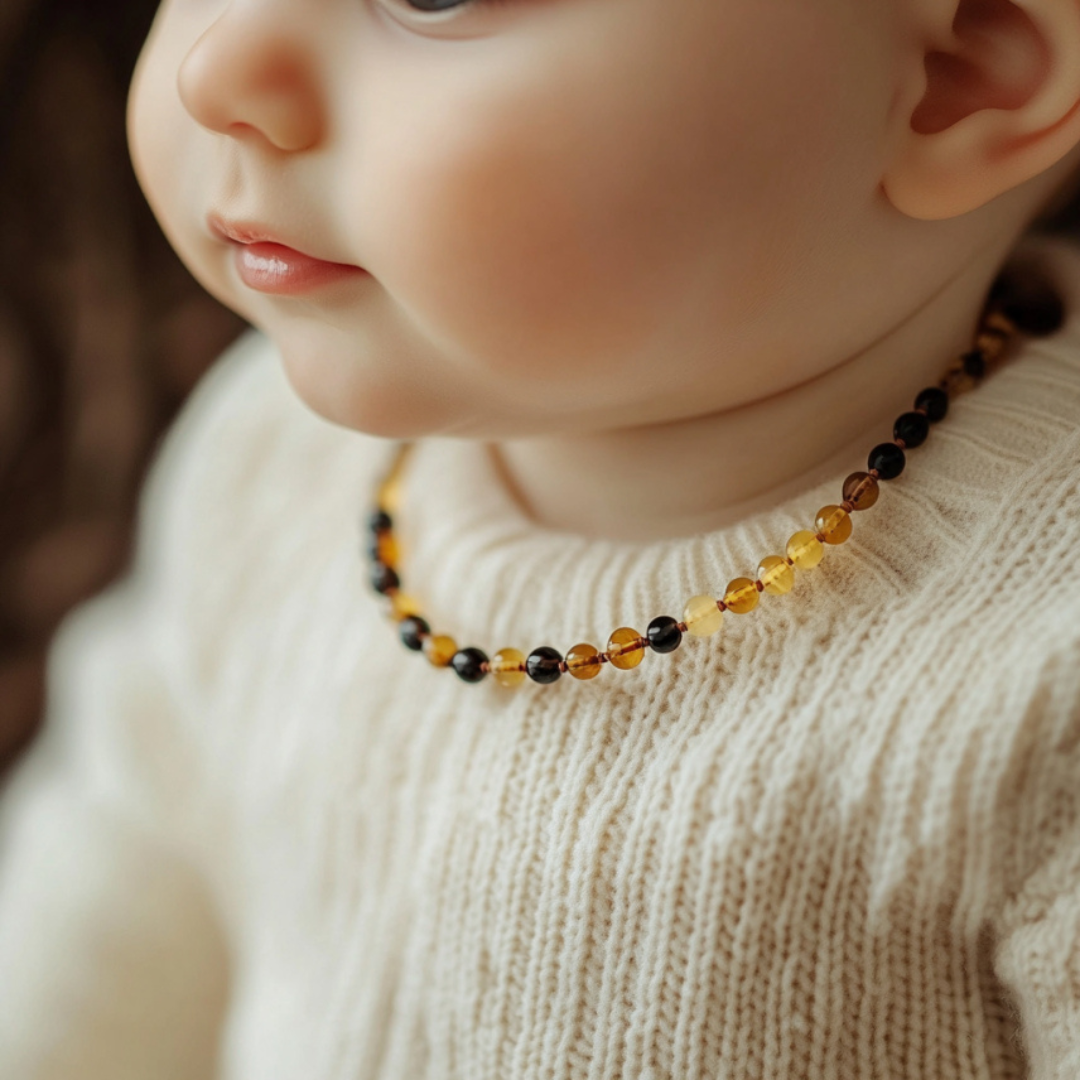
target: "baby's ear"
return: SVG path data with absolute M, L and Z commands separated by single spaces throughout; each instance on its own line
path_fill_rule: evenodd
M 889 152 L 882 178 L 883 190 L 896 208 L 911 217 L 925 220 L 948 218 L 970 211 L 1053 166 L 1080 141 L 1080 0 L 899 0 L 902 21 L 912 32 L 911 42 L 902 46 Z

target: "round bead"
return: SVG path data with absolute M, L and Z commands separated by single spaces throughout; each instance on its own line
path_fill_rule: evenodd
M 400 581 L 398 575 L 394 569 L 382 563 L 375 563 L 372 568 L 371 575 L 371 583 L 376 592 L 385 595 L 398 588 Z
M 682 620 L 687 625 L 687 632 L 694 636 L 705 637 L 712 635 L 720 629 L 722 622 L 722 613 L 719 609 L 716 601 L 712 596 L 699 595 L 691 598 L 685 605 Z
M 1005 295 L 1000 305 L 1001 313 L 1014 323 L 1020 331 L 1037 336 L 1045 336 L 1056 332 L 1063 324 L 1065 317 L 1065 308 L 1062 298 L 1045 282 L 1030 279 L 1024 282 L 1014 284 L 1009 294 Z
M 821 561 L 824 555 L 824 546 L 816 537 L 815 533 L 808 530 L 802 530 L 792 535 L 788 542 L 786 550 L 788 556 L 799 570 L 809 570 L 815 568 Z
M 791 591 L 794 585 L 795 577 L 793 569 L 784 558 L 774 555 L 763 558 L 758 568 L 757 575 L 762 583 L 765 591 L 773 595 L 783 595 Z
M 824 542 L 833 545 L 841 544 L 848 540 L 852 533 L 852 523 L 850 515 L 844 508 L 836 505 L 828 505 L 819 510 L 815 520 L 818 533 L 824 537 Z
M 981 378 L 985 375 L 986 365 L 986 360 L 982 349 L 975 349 L 965 353 L 962 357 L 962 363 L 965 374 L 977 379 Z
M 447 667 L 458 650 L 457 645 L 453 638 L 447 635 L 432 635 L 423 639 L 422 650 L 431 664 L 437 667 Z
M 521 651 L 513 648 L 505 648 L 498 651 L 490 662 L 490 668 L 493 679 L 501 686 L 511 688 L 519 686 L 526 680 L 526 672 L 524 668 L 526 657 Z
M 654 651 L 661 653 L 670 653 L 680 646 L 682 633 L 676 620 L 668 616 L 658 616 L 649 623 L 647 630 L 647 639 L 650 646 Z
M 901 448 L 892 443 L 882 443 L 875 447 L 868 456 L 868 469 L 877 470 L 879 479 L 888 480 L 894 479 L 902 473 L 906 460 L 904 452 Z
M 487 664 L 489 658 L 482 650 L 472 647 L 467 647 L 456 652 L 451 658 L 450 665 L 462 680 L 469 683 L 476 683 L 481 681 L 487 673 L 482 665 Z
M 389 531 L 372 535 L 368 548 L 368 556 L 374 562 L 378 562 L 391 567 L 396 567 L 399 561 L 399 548 L 395 537 Z
M 917 396 L 914 404 L 915 408 L 925 410 L 928 419 L 932 424 L 944 419 L 948 411 L 949 401 L 947 393 L 939 387 L 928 387 L 921 391 Z
M 739 577 L 729 582 L 723 600 L 728 609 L 737 614 L 749 613 L 757 607 L 759 602 L 759 592 L 753 579 L 745 577 Z
M 903 413 L 895 422 L 893 431 L 895 439 L 902 439 L 908 449 L 918 447 L 924 443 L 929 433 L 929 418 L 918 411 Z
M 536 649 L 529 655 L 526 661 L 526 671 L 529 677 L 538 683 L 547 684 L 553 683 L 559 679 L 561 674 L 562 655 L 552 647 L 544 646 Z
M 368 529 L 373 533 L 378 533 L 388 531 L 392 529 L 392 520 L 389 514 L 383 509 L 376 509 L 370 515 L 368 519 Z
M 586 680 L 594 678 L 600 672 L 602 665 L 599 650 L 587 643 L 580 643 L 569 650 L 565 657 L 568 672 L 577 679 Z
M 395 620 L 402 620 L 407 616 L 420 614 L 420 605 L 415 599 L 407 594 L 397 591 L 390 598 L 390 613 Z
M 845 481 L 843 487 L 843 499 L 851 503 L 856 511 L 866 510 L 874 506 L 878 499 L 880 489 L 876 480 L 867 473 L 861 471 L 850 474 Z
M 430 635 L 430 626 L 424 618 L 414 614 L 404 617 L 399 624 L 399 635 L 406 647 L 413 651 L 421 651 L 423 647 L 423 640 Z
M 646 643 L 638 631 L 628 627 L 621 627 L 613 632 L 609 639 L 606 650 L 611 664 L 618 669 L 629 670 L 639 665 L 644 657 Z

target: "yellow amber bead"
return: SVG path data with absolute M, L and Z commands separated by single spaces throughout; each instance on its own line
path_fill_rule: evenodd
M 425 655 L 432 664 L 437 667 L 444 667 L 448 666 L 452 657 L 459 650 L 453 638 L 447 635 L 432 635 L 424 639 L 422 648 Z
M 390 598 L 390 611 L 393 619 L 400 620 L 410 615 L 418 615 L 422 613 L 419 604 L 414 598 L 397 590 Z
M 606 649 L 611 663 L 614 667 L 625 670 L 631 669 L 640 664 L 645 654 L 646 644 L 639 632 L 631 628 L 623 627 L 613 632 L 610 638 Z
M 816 517 L 815 522 L 818 532 L 822 534 L 826 543 L 834 545 L 842 544 L 849 539 L 852 533 L 852 523 L 850 515 L 842 507 L 835 505 L 829 505 L 820 509 Z
M 728 609 L 738 614 L 748 613 L 758 606 L 759 600 L 759 592 L 753 579 L 741 577 L 729 582 L 724 598 L 724 602 Z
M 396 568 L 399 564 L 400 556 L 399 546 L 395 537 L 390 532 L 383 532 L 378 537 L 376 542 L 379 561 L 385 565 Z
M 788 542 L 786 550 L 794 565 L 801 570 L 808 570 L 817 566 L 822 560 L 824 553 L 824 546 L 816 537 L 814 533 L 808 530 L 802 530 L 792 535 Z
M 688 633 L 701 637 L 709 636 L 715 633 L 720 629 L 722 622 L 722 613 L 718 608 L 716 600 L 712 596 L 699 595 L 691 598 L 685 605 L 682 620 L 686 625 Z
M 766 592 L 775 595 L 782 595 L 790 592 L 794 585 L 795 577 L 794 571 L 783 557 L 772 555 L 764 558 L 761 562 L 758 569 L 758 577 L 761 581 Z
M 582 680 L 592 679 L 599 674 L 602 664 L 599 651 L 589 643 L 580 643 L 569 650 L 564 659 L 570 674 L 575 677 Z
M 524 669 L 526 658 L 522 651 L 512 648 L 505 648 L 497 652 L 490 662 L 489 667 L 493 679 L 500 685 L 506 687 L 515 687 L 520 685 L 526 680 L 526 673 Z

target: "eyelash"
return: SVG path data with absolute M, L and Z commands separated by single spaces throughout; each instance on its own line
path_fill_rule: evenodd
M 511 0 L 460 0 L 448 3 L 443 7 L 432 7 L 428 8 L 416 6 L 416 0 L 398 0 L 398 2 L 420 16 L 433 15 L 446 15 L 457 10 L 484 7 L 495 7 L 504 5 Z M 437 3 L 441 0 L 433 0 Z

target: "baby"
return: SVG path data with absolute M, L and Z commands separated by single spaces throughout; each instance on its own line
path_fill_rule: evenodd
M 165 0 L 135 75 L 128 117 L 135 169 L 169 239 L 205 288 L 256 326 L 212 368 L 166 440 L 144 497 L 138 556 L 129 578 L 74 613 L 55 640 L 45 733 L 4 791 L 0 903 L 0 1076 L 5 1080 L 556 1080 L 1076 1080 L 1080 1075 L 1080 278 L 1080 250 L 1034 228 L 1073 192 L 1080 163 L 1080 3 L 1031 0 Z

